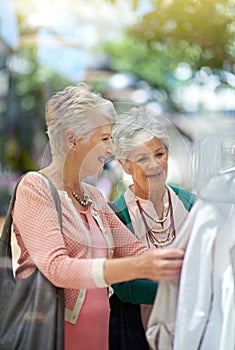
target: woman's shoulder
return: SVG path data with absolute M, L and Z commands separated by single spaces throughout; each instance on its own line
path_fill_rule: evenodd
M 36 171 L 30 171 L 22 175 L 19 182 L 19 186 L 23 186 L 27 184 L 32 184 L 32 186 L 38 185 L 42 180 L 43 178 L 45 182 L 45 180 L 43 175 Z
M 17 185 L 17 193 L 20 194 L 28 195 L 31 193 L 48 193 L 49 184 L 50 181 L 48 177 L 41 173 L 37 171 L 29 171 L 21 176 Z
M 168 183 L 168 187 L 174 191 L 174 192 L 179 198 L 183 203 L 185 207 L 188 211 L 190 211 L 195 202 L 197 198 L 195 194 L 191 192 L 176 186 L 170 185 Z

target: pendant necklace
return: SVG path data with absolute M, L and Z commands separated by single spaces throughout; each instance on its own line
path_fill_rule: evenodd
M 169 207 L 166 214 L 164 218 L 162 219 L 155 220 L 148 215 L 141 206 L 138 198 L 137 197 L 135 198 L 139 211 L 144 223 L 147 232 L 146 235 L 147 242 L 149 247 L 150 247 L 150 242 L 157 248 L 161 248 L 166 246 L 172 243 L 174 240 L 176 236 L 174 220 L 173 215 L 173 211 L 171 198 L 169 189 L 166 187 L 168 195 L 169 201 Z M 159 223 L 162 225 L 162 229 L 158 230 L 159 229 L 150 229 L 145 218 L 144 214 L 157 223 Z M 169 231 L 166 238 L 164 239 L 158 239 L 157 235 L 168 231 L 169 229 Z M 165 228 L 163 227 L 164 223 L 167 219 L 169 212 L 170 214 L 170 225 Z

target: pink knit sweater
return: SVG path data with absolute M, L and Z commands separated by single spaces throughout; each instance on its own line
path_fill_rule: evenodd
M 63 232 L 61 233 L 57 212 L 46 179 L 36 172 L 29 172 L 21 181 L 18 188 L 13 213 L 13 227 L 21 253 L 18 262 L 19 266 L 16 272 L 16 278 L 21 279 L 30 275 L 36 267 L 55 285 L 65 289 L 65 317 L 67 321 L 75 323 L 85 298 L 86 289 L 97 288 L 96 280 L 94 276 L 95 266 L 99 260 L 91 258 L 91 251 L 89 231 L 80 218 L 70 199 L 65 191 L 58 191 L 61 203 L 62 211 Z M 142 254 L 147 250 L 119 220 L 109 207 L 100 191 L 92 185 L 82 184 L 92 201 L 90 210 L 92 215 L 98 224 L 107 243 L 110 258 L 115 258 L 127 256 L 136 256 Z

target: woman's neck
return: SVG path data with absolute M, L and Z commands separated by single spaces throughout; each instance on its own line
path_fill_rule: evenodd
M 164 197 L 166 192 L 166 188 L 165 185 L 163 187 L 151 189 L 150 188 L 146 189 L 143 189 L 137 186 L 133 185 L 130 188 L 135 195 L 136 196 L 142 199 L 148 200 L 152 202 L 155 209 L 159 217 L 162 216 L 162 215 L 164 211 Z
M 163 200 L 163 198 L 166 192 L 166 188 L 165 185 L 158 188 L 154 187 L 155 188 L 151 188 L 147 187 L 143 188 L 135 184 L 134 184 L 130 186 L 130 188 L 134 194 L 138 197 L 143 199 L 152 201 L 153 203 L 162 202 Z
M 73 166 L 72 166 L 67 162 L 62 163 L 57 160 L 53 159 L 52 163 L 46 168 L 41 170 L 41 172 L 48 176 L 54 183 L 59 190 L 65 191 L 72 201 L 76 209 L 83 211 L 87 209 L 88 205 L 88 197 L 81 185 L 81 182 L 78 175 L 79 171 Z
M 81 180 L 79 177 L 79 169 L 74 167 L 74 165 L 70 164 L 68 160 L 63 161 L 58 157 L 54 157 L 50 165 L 46 168 L 41 171 L 44 172 L 44 173 L 55 180 L 59 186 L 66 190 L 74 191 L 80 193 L 82 193 L 81 186 Z

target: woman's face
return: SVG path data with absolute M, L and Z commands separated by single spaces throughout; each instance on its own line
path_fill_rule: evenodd
M 107 157 L 112 155 L 113 151 L 111 139 L 111 124 L 104 124 L 94 129 L 94 133 L 90 136 L 88 140 L 84 142 L 79 142 L 79 146 L 76 151 L 76 159 L 80 164 L 80 177 L 81 179 L 85 177 L 97 174 L 103 170 L 103 166 L 105 161 Z
M 168 156 L 167 151 L 162 141 L 155 137 L 149 141 L 141 146 L 131 151 L 127 160 L 126 169 L 132 177 L 135 188 L 135 190 L 143 192 L 158 187 L 158 188 L 164 186 L 167 178 L 168 166 Z

